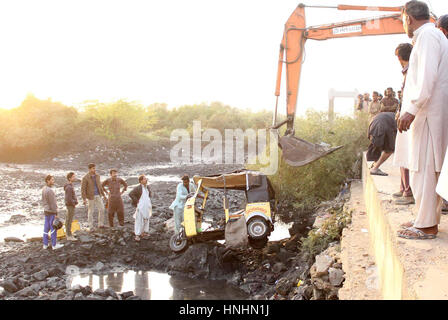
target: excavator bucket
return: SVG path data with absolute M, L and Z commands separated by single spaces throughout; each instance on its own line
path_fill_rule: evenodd
M 343 147 L 341 146 L 333 147 L 333 148 L 322 145 L 311 143 L 304 140 L 291 135 L 287 135 L 279 138 L 279 143 L 282 150 L 283 157 L 286 163 L 292 166 L 304 166 L 339 149 Z

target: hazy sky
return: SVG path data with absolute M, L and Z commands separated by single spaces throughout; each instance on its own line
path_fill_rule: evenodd
M 279 45 L 282 37 L 284 24 L 300 1 L 292 0 L 169 0 L 165 1 L 141 0 L 54 0 L 0 1 L 0 107 L 9 108 L 18 106 L 29 91 L 42 99 L 50 97 L 54 100 L 75 106 L 84 100 L 91 99 L 106 101 L 122 98 L 139 101 L 145 105 L 157 102 L 165 102 L 171 107 L 204 102 L 219 101 L 232 106 L 254 110 L 273 109 L 275 102 L 274 95 Z M 338 90 L 381 91 L 390 86 L 398 89 L 401 85 L 401 69 L 393 51 L 399 43 L 411 41 L 404 35 L 329 40 L 319 42 L 308 40 L 306 46 L 306 59 L 302 73 L 298 106 L 299 115 L 309 108 L 327 110 L 328 90 L 333 87 Z M 306 10 L 308 26 L 379 15 L 374 12 L 310 9 Z M 307 4 L 329 5 L 348 4 L 395 6 L 403 5 L 406 1 L 386 0 L 336 0 L 302 1 Z M 448 13 L 448 2 L 444 0 L 429 0 L 429 4 L 437 15 Z M 352 100 L 343 99 L 336 102 L 336 112 L 345 113 L 353 104 Z M 284 86 L 282 87 L 280 110 L 285 110 Z

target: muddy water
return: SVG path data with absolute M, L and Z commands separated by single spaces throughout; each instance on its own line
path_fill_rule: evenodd
M 105 275 L 91 274 L 80 275 L 73 277 L 70 283 L 71 287 L 78 285 L 84 286 L 89 285 L 93 290 L 111 288 L 118 293 L 132 291 L 143 300 L 199 300 L 203 299 L 212 300 L 218 300 L 222 299 L 233 300 L 239 300 L 248 298 L 247 294 L 235 287 L 229 286 L 223 281 L 196 280 L 179 278 L 180 277 L 173 278 L 167 274 L 149 271 L 127 271 L 111 273 Z

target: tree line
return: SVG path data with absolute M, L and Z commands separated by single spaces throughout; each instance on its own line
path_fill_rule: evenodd
M 24 152 L 34 149 L 44 149 L 52 147 L 86 143 L 93 141 L 118 145 L 125 143 L 147 139 L 169 138 L 171 131 L 175 129 L 191 129 L 194 120 L 200 120 L 202 128 L 214 128 L 219 130 L 240 128 L 244 130 L 248 128 L 258 129 L 268 127 L 272 117 L 271 112 L 265 111 L 253 112 L 232 107 L 219 102 L 186 105 L 176 108 L 170 108 L 164 103 L 156 103 L 146 106 L 134 101 L 120 100 L 108 103 L 96 101 L 86 101 L 78 108 L 67 106 L 59 102 L 55 102 L 50 99 L 42 100 L 30 94 L 24 100 L 19 107 L 11 109 L 0 109 L 0 152 Z

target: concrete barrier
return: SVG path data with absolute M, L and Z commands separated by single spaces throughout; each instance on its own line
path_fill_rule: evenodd
M 383 164 L 381 169 L 389 174 L 388 176 L 376 176 L 370 175 L 369 165 L 364 154 L 363 159 L 363 188 L 366 211 L 368 216 L 368 226 L 371 246 L 372 246 L 379 275 L 380 287 L 382 299 L 448 299 L 448 216 L 442 216 L 438 237 L 432 240 L 410 240 L 399 238 L 396 233 L 400 228 L 400 224 L 415 219 L 413 211 L 414 205 L 399 206 L 394 204 L 393 193 L 399 191 L 400 181 L 400 169 L 392 166 L 392 158 Z

